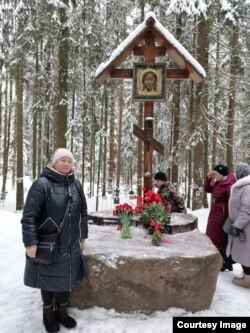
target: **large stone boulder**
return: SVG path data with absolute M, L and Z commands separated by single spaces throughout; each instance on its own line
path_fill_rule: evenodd
M 222 264 L 221 256 L 210 240 L 197 229 L 177 234 L 164 235 L 165 241 L 159 246 L 153 246 L 151 242 L 151 236 L 145 237 L 146 231 L 139 227 L 132 227 L 133 239 L 123 240 L 116 226 L 105 226 L 89 225 L 89 238 L 87 242 L 86 257 L 89 275 L 71 294 L 70 305 L 82 309 L 96 306 L 123 312 L 141 311 L 149 313 L 159 310 L 165 310 L 171 307 L 179 307 L 194 312 L 209 308 L 215 291 L 217 278 Z

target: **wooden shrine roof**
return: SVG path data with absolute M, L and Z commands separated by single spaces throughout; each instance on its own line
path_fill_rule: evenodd
M 95 75 L 98 82 L 103 82 L 109 78 L 114 79 L 133 78 L 133 69 L 129 69 L 119 68 L 123 61 L 127 59 L 130 55 L 139 56 L 145 56 L 145 52 L 152 52 L 152 48 L 147 50 L 147 45 L 145 45 L 145 40 L 149 34 L 153 37 L 155 46 L 153 51 L 155 56 L 163 56 L 167 55 L 177 64 L 178 69 L 167 68 L 167 79 L 172 79 L 174 80 L 191 78 L 196 84 L 200 83 L 205 78 L 206 74 L 203 68 L 193 57 L 175 38 L 168 30 L 164 28 L 156 18 L 154 12 L 149 12 L 145 17 L 145 19 L 112 53 L 109 59 L 106 63 L 101 63 L 97 69 Z

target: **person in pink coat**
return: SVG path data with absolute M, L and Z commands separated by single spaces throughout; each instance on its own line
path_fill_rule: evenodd
M 233 173 L 229 174 L 228 167 L 222 164 L 217 164 L 213 169 L 209 171 L 203 182 L 203 190 L 208 193 L 211 193 L 211 206 L 209 214 L 208 219 L 206 230 L 206 235 L 208 236 L 219 251 L 223 258 L 223 264 L 221 270 L 222 271 L 228 270 L 231 271 L 233 270 L 233 262 L 231 258 L 226 256 L 226 249 L 228 240 L 228 236 L 223 229 L 224 223 L 228 216 L 228 205 L 230 194 L 231 186 L 236 182 L 236 178 Z

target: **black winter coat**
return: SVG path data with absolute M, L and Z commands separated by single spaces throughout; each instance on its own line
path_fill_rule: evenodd
M 49 167 L 46 167 L 40 176 L 48 179 L 39 178 L 33 183 L 28 193 L 23 212 L 23 216 L 21 221 L 22 225 L 23 240 L 25 247 L 30 245 L 37 244 L 37 229 L 49 216 L 59 225 L 63 218 L 67 205 L 68 200 L 70 200 L 69 210 L 63 227 L 61 231 L 58 252 L 56 257 L 53 263 L 48 265 L 33 263 L 27 257 L 26 260 L 24 279 L 24 284 L 34 288 L 39 288 L 46 291 L 61 292 L 71 291 L 73 286 L 84 277 L 79 275 L 82 256 L 80 245 L 80 240 L 88 238 L 87 210 L 87 206 L 85 196 L 80 182 L 74 178 L 74 174 L 64 175 Z

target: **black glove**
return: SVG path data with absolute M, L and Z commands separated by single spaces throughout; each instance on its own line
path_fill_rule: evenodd
M 230 234 L 234 237 L 238 237 L 240 233 L 241 230 L 235 227 L 232 227 L 231 232 L 230 230 Z

